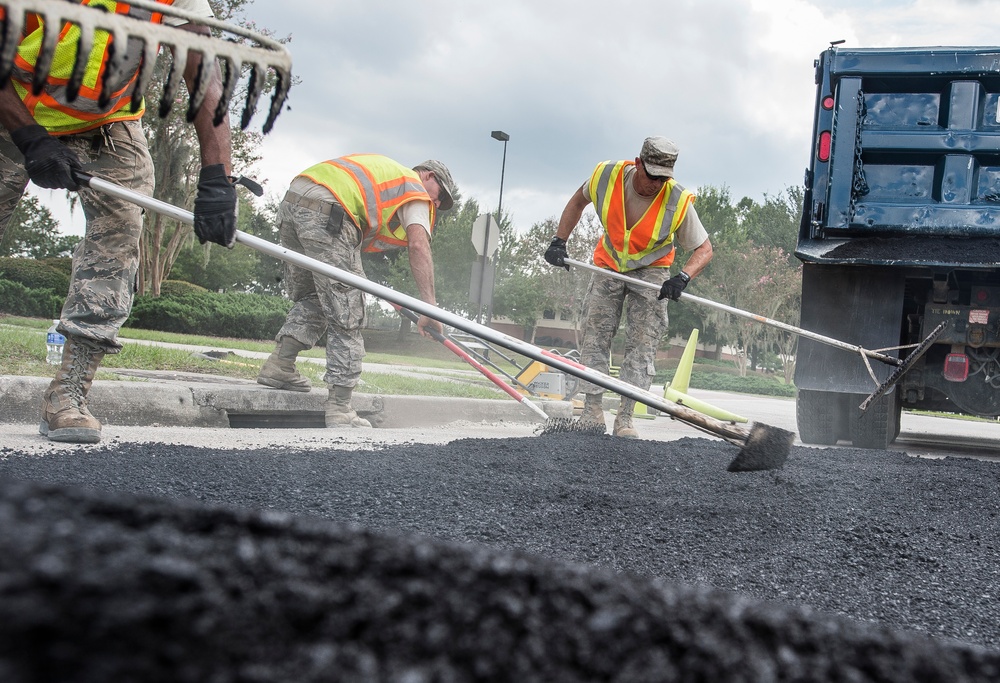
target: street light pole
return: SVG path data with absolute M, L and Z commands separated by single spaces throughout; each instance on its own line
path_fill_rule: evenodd
M 491 132 L 491 137 L 495 140 L 503 142 L 503 152 L 500 185 L 500 190 L 496 218 L 497 229 L 499 230 L 501 225 L 502 199 L 505 168 L 507 141 L 511 138 L 508 134 L 500 130 L 495 130 Z M 492 316 L 492 285 L 491 290 L 487 305 L 486 326 L 490 324 Z M 489 227 L 487 223 L 487 245 L 489 236 L 488 231 Z

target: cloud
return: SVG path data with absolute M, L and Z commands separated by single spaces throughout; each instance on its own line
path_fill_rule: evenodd
M 808 161 L 814 96 L 814 60 L 831 41 L 843 39 L 849 47 L 990 43 L 1000 22 L 999 0 L 754 0 L 621 0 L 612 6 L 592 0 L 508 0 L 488 3 L 465 0 L 426 0 L 422 3 L 285 0 L 258 0 L 245 10 L 258 24 L 292 38 L 293 72 L 302 82 L 291 89 L 288 105 L 265 140 L 258 178 L 279 198 L 293 176 L 318 161 L 352 152 L 380 152 L 411 165 L 432 157 L 448 164 L 464 197 L 477 199 L 485 212 L 496 210 L 504 145 L 489 137 L 497 128 L 510 134 L 504 173 L 503 207 L 519 230 L 559 214 L 568 198 L 600 160 L 634 157 L 646 135 L 666 135 L 679 143 L 678 180 L 687 187 L 727 186 L 733 197 L 774 195 L 801 182 Z

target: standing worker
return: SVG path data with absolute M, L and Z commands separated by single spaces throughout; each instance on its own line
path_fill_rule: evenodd
M 428 160 L 410 169 L 385 156 L 359 153 L 316 164 L 294 178 L 278 210 L 280 242 L 287 248 L 361 277 L 365 277 L 360 254 L 407 247 L 410 266 L 421 300 L 436 306 L 431 240 L 436 210 L 446 211 L 453 206 L 456 188 L 448 168 L 440 161 Z M 329 388 L 324 419 L 327 427 L 372 427 L 351 406 L 352 393 L 360 378 L 365 351 L 362 332 L 365 320 L 365 296 L 362 291 L 299 267 L 285 263 L 285 283 L 294 305 L 276 336 L 277 346 L 261 369 L 256 382 L 278 389 L 309 392 L 311 383 L 294 368 L 298 352 L 312 348 L 326 331 L 327 369 L 323 380 Z M 416 324 L 420 334 L 444 333 L 440 322 L 422 315 Z
M 672 179 L 679 147 L 664 137 L 648 137 L 644 142 L 639 156 L 633 161 L 608 161 L 598 164 L 591 176 L 570 199 L 561 215 L 557 231 L 543 257 L 550 264 L 567 268 L 567 242 L 588 204 L 594 205 L 605 232 L 593 251 L 593 264 L 661 287 L 659 292 L 595 274 L 591 280 L 585 302 L 581 363 L 604 374 L 608 373 L 612 341 L 619 328 L 624 310 L 627 325 L 625 351 L 618 378 L 647 391 L 655 374 L 655 355 L 668 323 L 666 299 L 678 300 L 682 291 L 710 262 L 714 253 L 709 237 L 694 208 L 694 195 Z M 580 387 L 586 398 L 580 424 L 606 426 L 602 403 L 603 387 L 584 381 Z M 638 438 L 632 420 L 635 401 L 622 396 L 613 429 L 615 437 Z M 669 278 L 677 246 L 691 253 L 682 271 Z
M 100 98 L 105 65 L 114 46 L 107 32 L 97 31 L 79 96 L 68 102 L 65 77 L 75 60 L 77 45 L 73 30 L 64 30 L 55 51 L 51 69 L 40 95 L 32 94 L 32 82 L 43 32 L 39 19 L 26 25 L 10 80 L 0 91 L 0 240 L 30 179 L 41 188 L 77 190 L 86 216 L 86 231 L 74 254 L 70 287 L 57 330 L 66 337 L 61 365 L 44 396 L 39 432 L 55 442 L 99 443 L 102 425 L 87 408 L 87 395 L 103 355 L 122 349 L 116 335 L 131 311 L 138 267 L 143 211 L 135 205 L 79 186 L 75 174 L 82 171 L 149 196 L 155 183 L 152 162 L 140 121 L 145 103 L 133 112 L 131 95 L 141 59 L 141 46 L 129 42 L 127 49 L 136 53 L 120 82 L 107 84 L 108 103 Z M 210 241 L 230 247 L 234 244 L 236 224 L 236 192 L 229 178 L 231 171 L 231 146 L 228 116 L 217 128 L 211 121 L 222 92 L 221 71 L 212 63 L 213 74 L 206 97 L 193 122 L 200 146 L 201 168 L 194 210 L 194 230 L 201 242 Z M 111 0 L 79 0 L 83 4 L 208 35 L 209 28 Z M 214 17 L 207 0 L 157 0 L 202 17 Z M 190 50 L 183 77 L 190 93 L 203 60 L 199 52 Z

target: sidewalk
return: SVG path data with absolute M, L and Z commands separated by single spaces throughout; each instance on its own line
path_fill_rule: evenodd
M 251 380 L 204 374 L 163 371 L 125 370 L 115 368 L 113 373 L 134 378 L 120 381 L 96 380 L 89 395 L 91 411 L 107 426 L 141 426 L 215 428 L 323 428 L 326 390 L 318 387 L 307 393 L 270 389 Z M 361 387 L 354 393 L 353 404 L 358 413 L 380 429 L 427 427 L 458 422 L 502 422 L 535 424 L 542 421 L 535 413 L 511 398 L 499 394 L 497 400 L 420 396 L 390 396 L 367 393 Z M 51 378 L 0 375 L 0 424 L 36 424 L 41 397 Z M 466 381 L 483 378 L 477 370 L 434 369 L 369 363 L 364 363 L 364 371 L 444 381 Z M 229 353 L 248 358 L 266 358 L 268 353 L 228 349 L 222 346 L 201 346 L 122 339 L 123 343 L 180 349 L 217 358 Z M 548 401 L 539 404 L 549 415 L 568 418 L 572 409 L 569 403 Z M 325 364 L 325 359 L 301 357 L 302 361 Z

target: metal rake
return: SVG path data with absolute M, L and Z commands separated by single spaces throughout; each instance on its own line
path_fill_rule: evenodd
M 243 67 L 250 66 L 249 84 L 241 119 L 241 129 L 247 128 L 254 113 L 269 69 L 274 71 L 277 79 L 263 133 L 269 132 L 285 101 L 291 82 L 291 55 L 283 45 L 255 32 L 214 19 L 198 17 L 174 7 L 149 0 L 129 0 L 130 5 L 217 30 L 221 36 L 206 36 L 162 24 L 154 23 L 80 4 L 78 0 L 0 0 L 0 87 L 4 87 L 11 77 L 19 44 L 27 15 L 37 15 L 43 24 L 43 40 L 36 64 L 32 88 L 35 95 L 40 94 L 50 73 L 53 57 L 60 33 L 68 23 L 79 27 L 80 31 L 76 60 L 66 87 L 69 100 L 77 98 L 83 79 L 87 60 L 93 46 L 95 33 L 105 31 L 113 37 L 112 45 L 127 45 L 129 40 L 141 41 L 142 56 L 132 96 L 132 106 L 137 108 L 152 76 L 153 66 L 161 44 L 173 47 L 173 59 L 159 105 L 158 114 L 163 117 L 169 114 L 186 65 L 189 50 L 200 53 L 203 65 L 212 64 L 216 58 L 223 63 L 223 92 L 214 115 L 214 123 L 218 126 L 227 111 Z M 192 121 L 204 103 L 212 70 L 201 67 L 197 74 L 194 91 L 190 95 L 187 118 Z M 127 68 L 125 49 L 112 49 L 101 82 L 102 88 L 120 81 Z

